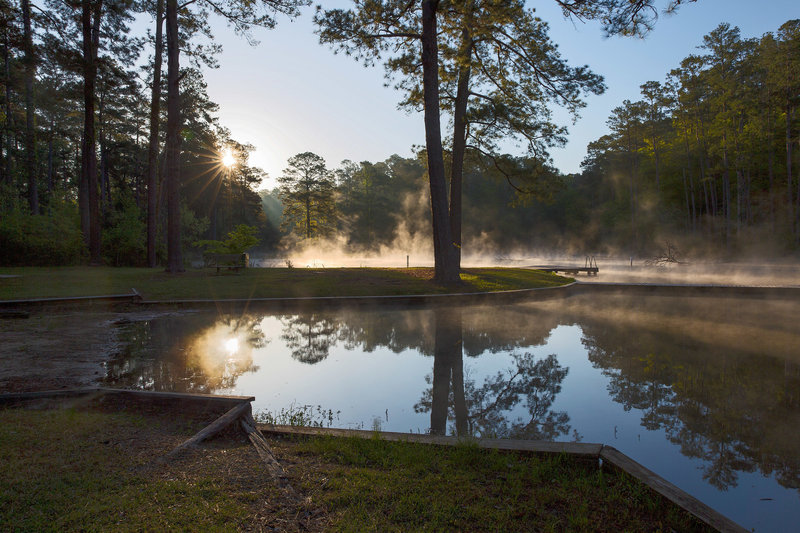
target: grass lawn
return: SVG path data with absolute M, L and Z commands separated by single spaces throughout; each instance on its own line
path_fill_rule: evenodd
M 624 472 L 601 472 L 596 464 L 564 455 L 543 456 L 483 449 L 468 445 L 449 447 L 353 438 L 317 437 L 295 443 L 295 452 L 316 464 L 314 476 L 303 486 L 303 490 L 315 493 L 315 499 L 324 505 L 338 531 L 348 531 L 659 531 L 707 531 L 707 527 Z
M 213 461 L 200 466 L 186 462 L 180 465 L 148 466 L 154 458 L 166 453 L 193 433 L 184 428 L 169 427 L 142 416 L 65 410 L 41 411 L 12 409 L 0 412 L 0 531 L 164 531 L 173 530 L 198 531 L 233 529 L 248 523 L 253 496 L 224 477 Z
M 182 425 L 179 417 L 69 410 L 37 411 L 10 409 L 0 411 L 0 530 L 60 531 L 65 530 L 165 531 L 170 530 L 235 531 L 239 530 L 324 531 L 679 531 L 704 530 L 700 523 L 625 474 L 602 473 L 596 466 L 563 456 L 544 457 L 479 449 L 474 446 L 445 447 L 350 438 L 270 438 L 274 452 L 285 468 L 295 495 L 276 488 L 252 446 L 232 435 L 212 441 L 178 461 L 153 462 L 197 429 Z
M 462 286 L 446 287 L 432 283 L 433 268 L 392 269 L 384 268 L 254 268 L 235 273 L 222 272 L 219 276 L 211 269 L 190 269 L 179 275 L 170 275 L 159 269 L 92 267 L 20 267 L 16 268 L 0 268 L 0 276 L 19 276 L 15 277 L 0 277 L 0 300 L 127 294 L 134 288 L 147 300 L 176 299 L 228 299 L 340 296 L 399 295 L 480 292 L 560 286 L 569 282 L 573 279 L 535 270 L 508 268 L 484 268 L 464 269 L 461 274 Z

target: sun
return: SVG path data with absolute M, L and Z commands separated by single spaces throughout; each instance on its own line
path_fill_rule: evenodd
M 230 149 L 226 149 L 222 154 L 221 161 L 222 165 L 227 168 L 233 167 L 236 163 L 236 159 Z
M 231 356 L 238 351 L 239 347 L 239 342 L 237 338 L 230 338 L 224 342 L 224 347 L 227 352 L 229 356 Z

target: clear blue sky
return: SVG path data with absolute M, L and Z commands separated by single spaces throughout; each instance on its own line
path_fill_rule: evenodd
M 400 94 L 384 86 L 383 67 L 366 68 L 348 56 L 334 55 L 331 50 L 318 44 L 312 21 L 313 9 L 309 8 L 295 21 L 280 20 L 275 30 L 254 32 L 261 45 L 252 48 L 221 21 L 216 21 L 215 36 L 224 47 L 219 69 L 206 72 L 209 96 L 220 105 L 219 118 L 237 140 L 257 146 L 250 163 L 264 169 L 271 177 L 262 186 L 270 189 L 286 165 L 286 159 L 298 153 L 310 150 L 325 158 L 330 168 L 336 168 L 343 159 L 380 161 L 395 153 L 405 156 L 411 155 L 411 146 L 425 143 L 422 116 L 396 110 Z M 654 31 L 646 39 L 624 38 L 604 39 L 598 23 L 581 24 L 564 20 L 552 0 L 528 1 L 551 26 L 551 36 L 572 65 L 589 65 L 593 71 L 604 76 L 608 89 L 604 95 L 590 97 L 578 123 L 570 126 L 568 147 L 551 151 L 555 166 L 564 172 L 578 172 L 587 144 L 607 132 L 605 123 L 611 110 L 625 99 L 639 99 L 639 85 L 649 80 L 661 80 L 702 42 L 702 38 L 723 21 L 739 27 L 744 37 L 757 37 L 774 30 L 787 20 L 800 17 L 800 3 L 796 0 L 703 0 L 683 6 L 675 16 L 660 16 Z M 324 8 L 347 7 L 350 1 L 324 1 Z

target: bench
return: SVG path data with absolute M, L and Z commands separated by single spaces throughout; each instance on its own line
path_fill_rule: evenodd
M 246 252 L 241 254 L 207 254 L 203 256 L 205 268 L 216 268 L 216 272 L 218 275 L 221 269 L 233 270 L 238 271 L 239 269 L 246 268 L 249 264 L 249 256 Z

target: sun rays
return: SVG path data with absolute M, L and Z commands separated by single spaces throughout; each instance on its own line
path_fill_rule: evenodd
M 220 162 L 222 166 L 228 169 L 232 168 L 237 162 L 237 160 L 233 154 L 230 148 L 226 148 L 222 153 L 220 158 Z

